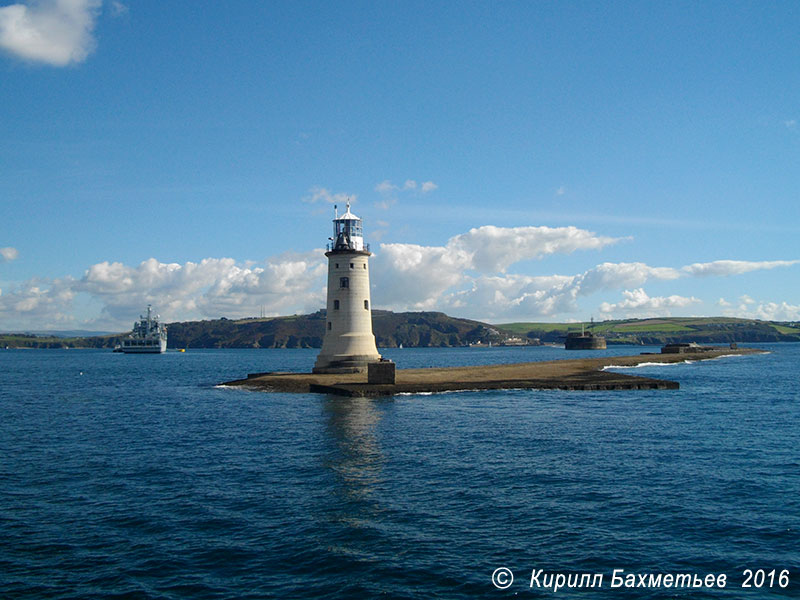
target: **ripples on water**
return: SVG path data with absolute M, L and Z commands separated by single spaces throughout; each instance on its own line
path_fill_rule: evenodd
M 632 590 L 627 597 L 757 598 L 778 595 L 797 597 L 800 566 L 800 395 L 796 389 L 800 344 L 770 345 L 771 354 L 671 366 L 639 367 L 634 374 L 679 380 L 679 391 L 578 392 L 517 390 L 418 395 L 375 400 L 248 392 L 214 385 L 259 370 L 309 370 L 316 351 L 193 351 L 155 356 L 128 356 L 97 351 L 3 351 L 0 357 L 0 598 L 415 598 L 550 597 L 552 593 L 528 589 L 531 571 L 605 574 L 604 590 L 560 591 L 562 597 L 616 597 L 620 591 L 608 589 L 613 568 L 633 572 L 727 573 L 729 590 Z M 386 351 L 402 367 L 513 362 L 580 356 L 548 348 L 490 349 L 411 349 Z M 739 589 L 744 568 L 790 569 L 792 585 L 784 590 Z M 491 587 L 491 572 L 502 565 L 512 569 L 517 580 L 505 593 Z M 641 348 L 613 348 L 607 353 L 634 354 Z

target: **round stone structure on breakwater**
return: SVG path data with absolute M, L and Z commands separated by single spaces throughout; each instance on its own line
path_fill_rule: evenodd
M 590 332 L 585 332 L 579 333 L 569 333 L 565 339 L 565 350 L 599 350 L 606 349 L 607 345 L 605 337 L 601 336 L 597 336 Z

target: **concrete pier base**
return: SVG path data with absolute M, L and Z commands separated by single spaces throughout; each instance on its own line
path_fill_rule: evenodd
M 367 383 L 370 385 L 394 385 L 396 382 L 396 372 L 395 363 L 386 359 L 382 359 L 380 362 L 374 363 L 370 363 L 368 367 L 368 374 Z
M 374 381 L 370 381 L 367 373 L 336 373 L 332 374 L 314 373 L 277 373 L 255 374 L 245 379 L 224 384 L 271 392 L 306 393 L 310 392 L 351 396 L 384 396 L 398 394 L 490 389 L 548 389 L 593 390 L 673 389 L 680 387 L 677 382 L 637 376 L 602 370 L 614 366 L 627 367 L 647 363 L 674 363 L 689 360 L 707 360 L 723 356 L 762 353 L 759 349 L 720 349 L 698 353 L 633 355 L 496 365 L 397 370 L 394 383 Z
M 358 356 L 350 356 L 324 357 L 324 361 L 318 358 L 317 362 L 312 370 L 312 374 L 335 374 L 358 373 L 366 373 L 371 365 L 380 361 L 380 356 L 376 357 L 372 355 L 362 355 Z

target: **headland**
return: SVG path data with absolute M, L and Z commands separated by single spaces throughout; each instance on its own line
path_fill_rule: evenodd
M 647 363 L 675 363 L 718 358 L 724 356 L 762 353 L 761 350 L 744 348 L 732 349 L 726 347 L 676 354 L 643 354 L 628 356 L 612 356 L 507 364 L 441 368 L 397 369 L 394 384 L 372 384 L 367 382 L 367 374 L 255 373 L 244 379 L 228 382 L 224 384 L 268 392 L 297 393 L 318 393 L 360 397 L 371 397 L 413 393 L 433 393 L 451 391 L 499 389 L 621 390 L 640 389 L 679 389 L 679 384 L 673 381 L 642 377 L 603 370 L 609 366 L 631 367 Z

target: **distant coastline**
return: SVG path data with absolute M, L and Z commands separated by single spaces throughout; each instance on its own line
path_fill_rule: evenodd
M 581 323 L 517 323 L 493 324 L 450 316 L 440 312 L 396 312 L 375 310 L 373 314 L 373 326 L 378 346 L 383 348 L 442 347 L 472 346 L 476 348 L 501 345 L 508 340 L 514 340 L 512 345 L 562 344 L 567 333 L 581 330 Z M 604 336 L 609 344 L 660 345 L 671 343 L 697 342 L 703 344 L 800 342 L 800 322 L 780 322 L 721 317 L 666 318 L 636 319 L 595 322 L 591 328 L 594 333 Z M 269 318 L 223 319 L 169 323 L 169 348 L 320 348 L 323 339 L 325 318 L 324 310 L 311 314 Z M 0 348 L 113 348 L 128 332 L 108 335 L 66 337 L 23 333 L 0 333 Z

